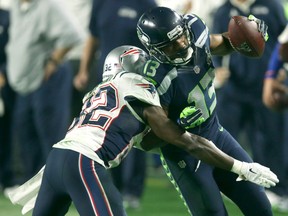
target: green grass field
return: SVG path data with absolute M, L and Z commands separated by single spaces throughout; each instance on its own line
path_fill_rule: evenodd
M 142 200 L 142 204 L 140 209 L 134 210 L 127 210 L 128 216 L 189 216 L 189 215 L 181 200 L 172 185 L 165 176 L 151 177 L 151 176 L 147 179 L 145 192 Z M 0 216 L 21 216 L 21 207 L 13 204 L 1 194 L 0 197 Z M 235 205 L 228 201 L 225 201 L 230 216 L 241 216 L 243 215 Z M 67 214 L 69 216 L 77 216 L 78 214 L 73 206 L 72 206 Z M 275 211 L 273 216 L 283 216 L 288 215 L 288 213 L 280 213 Z M 27 216 L 32 216 L 28 212 Z

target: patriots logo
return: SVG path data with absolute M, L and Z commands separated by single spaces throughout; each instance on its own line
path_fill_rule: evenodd
M 149 84 L 139 83 L 140 84 L 136 84 L 136 85 L 141 87 L 147 90 L 152 94 L 152 95 L 154 99 L 154 95 L 155 96 L 157 92 L 155 86 L 153 84 Z
M 120 56 L 120 59 L 126 56 L 131 55 L 135 55 L 140 54 L 140 51 L 138 49 L 134 48 L 132 49 L 131 49 L 127 51 L 123 54 Z

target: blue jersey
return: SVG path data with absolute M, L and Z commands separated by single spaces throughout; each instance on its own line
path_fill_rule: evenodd
M 207 26 L 196 15 L 189 15 L 185 17 L 193 42 L 193 56 L 189 63 L 183 66 L 174 66 L 166 64 L 162 64 L 152 60 L 148 62 L 144 70 L 146 78 L 153 82 L 157 89 L 162 106 L 168 108 L 169 118 L 176 122 L 184 108 L 191 105 L 201 109 L 205 122 L 198 126 L 188 131 L 212 141 L 217 147 L 230 156 L 242 161 L 251 162 L 252 160 L 246 152 L 239 144 L 220 124 L 216 115 L 216 96 L 213 82 L 214 74 L 214 66 L 211 59 L 209 32 Z M 187 152 L 175 146 L 169 144 L 161 148 L 161 156 L 162 162 L 169 178 L 176 187 L 192 215 L 228 215 L 222 200 L 220 190 L 238 205 L 244 215 L 272 215 L 268 198 L 263 197 L 263 189 L 254 184 L 247 183 L 241 184 L 235 181 L 236 177 L 235 174 L 218 169 L 199 161 Z M 255 205 L 260 207 L 255 209 Z
M 161 64 L 152 59 L 146 65 L 144 72 L 145 77 L 153 82 L 156 87 L 160 97 L 161 104 L 169 109 L 169 117 L 175 122 L 184 108 L 192 105 L 202 110 L 204 118 L 208 122 L 207 120 L 214 116 L 216 104 L 216 97 L 213 83 L 214 75 L 214 67 L 211 59 L 209 34 L 207 26 L 195 15 L 188 15 L 184 17 L 188 25 L 193 42 L 195 44 L 193 57 L 189 63 L 184 66 L 177 66 L 177 67 L 167 64 Z

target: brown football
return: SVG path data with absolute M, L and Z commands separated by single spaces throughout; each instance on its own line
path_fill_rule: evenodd
M 257 30 L 257 22 L 248 20 L 248 18 L 243 16 L 233 16 L 230 20 L 229 22 L 228 29 L 229 38 L 230 42 L 234 49 L 246 56 L 250 57 L 257 58 L 261 57 L 264 51 L 265 47 L 265 41 L 261 33 Z

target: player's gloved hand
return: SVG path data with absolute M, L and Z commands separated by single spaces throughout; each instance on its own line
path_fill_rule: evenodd
M 180 113 L 180 118 L 178 118 L 177 122 L 182 128 L 187 129 L 193 128 L 200 125 L 201 124 L 205 121 L 202 111 L 200 109 L 193 106 L 189 106 L 182 110 L 181 115 Z
M 258 30 L 262 35 L 265 41 L 267 41 L 269 38 L 268 31 L 267 33 L 268 27 L 263 20 L 261 20 L 257 18 L 253 15 L 249 15 L 248 18 L 248 20 L 253 21 L 255 21 L 257 24 Z
M 267 167 L 261 165 L 257 163 L 252 163 L 242 162 L 238 160 L 234 160 L 234 163 L 232 168 L 231 171 L 239 175 L 239 176 L 236 181 L 240 181 L 244 180 L 245 181 L 249 181 L 264 187 L 269 188 L 276 185 L 279 181 L 276 175 Z

